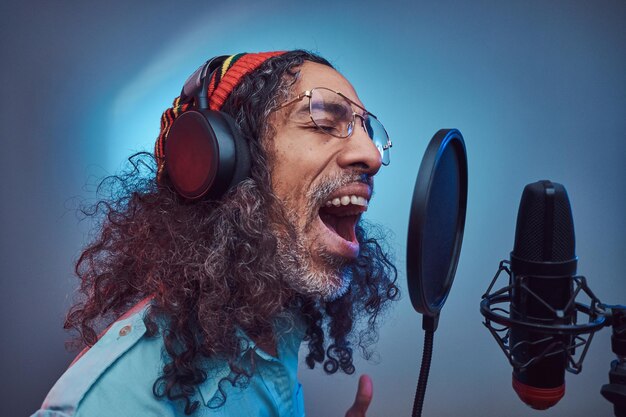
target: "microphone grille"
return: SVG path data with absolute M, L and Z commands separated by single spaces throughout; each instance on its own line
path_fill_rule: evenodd
M 545 180 L 526 185 L 523 192 L 518 213 L 513 254 L 519 258 L 535 262 L 562 262 L 571 260 L 575 258 L 575 241 L 573 221 L 569 199 L 564 185 Z

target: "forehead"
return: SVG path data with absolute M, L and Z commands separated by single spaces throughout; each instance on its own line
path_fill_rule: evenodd
M 299 77 L 293 87 L 293 92 L 297 94 L 316 87 L 325 87 L 340 92 L 358 104 L 363 105 L 353 87 L 347 79 L 336 70 L 325 65 L 307 61 L 305 61 L 300 68 Z

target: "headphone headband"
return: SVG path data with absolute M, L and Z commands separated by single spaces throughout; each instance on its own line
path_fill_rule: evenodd
M 223 55 L 209 59 L 187 78 L 180 94 L 180 98 L 183 103 L 188 102 L 193 98 L 198 98 L 197 107 L 201 109 L 208 108 L 208 79 L 210 79 L 213 74 L 229 56 Z

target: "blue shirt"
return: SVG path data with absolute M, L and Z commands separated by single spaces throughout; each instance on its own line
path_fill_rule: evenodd
M 165 398 L 156 398 L 153 393 L 153 384 L 161 374 L 166 357 L 162 336 L 147 337 L 143 317 L 148 307 L 147 303 L 131 315 L 115 322 L 89 350 L 70 366 L 49 392 L 40 410 L 35 412 L 32 417 L 86 417 L 185 416 L 181 401 L 172 402 Z M 304 333 L 300 327 L 287 332 L 276 332 L 281 335 L 277 341 L 277 358 L 267 354 L 258 347 L 254 351 L 256 369 L 246 388 L 234 387 L 228 382 L 220 384 L 226 395 L 226 403 L 217 409 L 209 408 L 221 397 L 217 396 L 219 380 L 229 375 L 231 371 L 225 362 L 211 361 L 207 363 L 207 380 L 198 386 L 193 401 L 198 400 L 201 404 L 192 416 L 230 417 L 235 416 L 274 417 L 291 417 L 304 416 L 302 387 L 297 380 L 298 351 Z M 254 343 L 241 332 L 242 342 L 254 347 Z

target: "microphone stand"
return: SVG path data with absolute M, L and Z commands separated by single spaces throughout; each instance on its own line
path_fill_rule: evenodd
M 610 310 L 610 320 L 612 328 L 612 338 L 611 336 L 612 351 L 616 354 L 617 359 L 612 361 L 610 366 L 609 377 L 610 383 L 602 386 L 601 393 L 614 407 L 614 413 L 616 417 L 626 417 L 626 306 L 613 305 L 611 306 L 602 306 Z
M 426 389 L 431 363 L 433 348 L 433 344 L 434 334 L 438 326 L 439 314 L 438 312 L 433 315 L 424 314 L 423 316 L 422 327 L 425 332 L 425 334 L 422 359 L 416 392 L 411 417 L 421 417 Z

